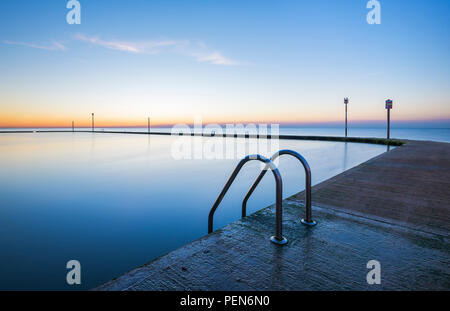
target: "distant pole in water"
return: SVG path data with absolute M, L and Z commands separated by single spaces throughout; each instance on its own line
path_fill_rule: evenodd
M 150 133 L 150 117 L 148 117 L 148 133 Z
M 344 97 L 345 111 L 345 137 L 347 137 L 347 132 L 348 134 L 347 127 L 347 105 L 349 101 L 348 97 L 346 97 L 345 99 Z
M 92 132 L 94 132 L 94 113 L 92 113 Z
M 74 132 L 74 121 L 72 121 L 72 132 Z
M 393 101 L 389 99 L 387 100 L 386 100 L 387 118 L 387 139 L 390 139 L 390 110 L 392 109 L 393 105 Z

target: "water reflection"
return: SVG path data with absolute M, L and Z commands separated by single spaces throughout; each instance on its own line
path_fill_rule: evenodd
M 343 163 L 343 171 L 347 170 L 347 153 L 348 145 L 347 147 L 348 143 L 346 141 L 344 144 L 344 148 Z

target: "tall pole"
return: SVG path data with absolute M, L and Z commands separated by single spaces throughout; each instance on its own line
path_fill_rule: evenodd
M 345 137 L 347 138 L 348 131 L 347 128 L 347 105 L 345 105 Z
M 72 121 L 72 132 L 74 132 L 74 121 Z
M 347 139 L 347 132 L 348 134 L 347 125 L 347 107 L 349 100 L 347 96 L 345 99 L 344 97 L 345 111 L 345 136 Z
M 94 113 L 92 113 L 92 132 L 94 132 Z
M 148 133 L 150 133 L 150 117 L 148 117 Z
M 390 139 L 390 109 L 387 109 L 387 139 Z
M 390 139 L 390 110 L 392 109 L 393 105 L 393 101 L 389 99 L 387 100 L 386 100 L 387 118 L 387 139 Z

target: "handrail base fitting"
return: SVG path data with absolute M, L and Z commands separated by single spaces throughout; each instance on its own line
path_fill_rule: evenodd
M 278 239 L 274 236 L 273 235 L 270 239 L 271 242 L 278 245 L 286 245 L 288 242 L 289 241 L 285 238 L 284 237 L 280 240 Z
M 306 226 L 312 227 L 318 224 L 317 223 L 317 222 L 313 220 L 309 222 L 304 219 L 301 219 L 300 223 Z

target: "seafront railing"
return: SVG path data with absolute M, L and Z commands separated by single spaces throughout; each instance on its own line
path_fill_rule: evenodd
M 260 155 L 249 155 L 240 161 L 235 169 L 229 177 L 227 182 L 219 195 L 210 211 L 208 219 L 208 233 L 213 233 L 213 222 L 214 214 L 220 203 L 232 184 L 242 168 L 246 163 L 250 161 L 255 160 L 266 163 L 266 168 L 269 168 L 272 172 L 274 176 L 276 184 L 276 226 L 275 235 L 270 238 L 272 242 L 279 245 L 283 245 L 287 243 L 287 239 L 283 237 L 282 232 L 282 179 L 278 169 L 271 160 L 264 157 Z
M 269 159 L 266 158 L 260 155 L 254 155 L 248 156 L 241 160 L 229 178 L 210 211 L 208 219 L 208 233 L 213 233 L 213 222 L 214 214 L 216 210 L 242 168 L 246 163 L 252 160 L 257 160 L 267 164 L 252 185 L 244 198 L 242 205 L 242 218 L 246 217 L 246 208 L 248 200 L 266 173 L 269 168 L 275 177 L 276 185 L 276 235 L 271 237 L 271 241 L 276 244 L 283 245 L 287 243 L 287 239 L 283 237 L 282 232 L 282 179 L 278 169 L 273 162 L 277 158 L 282 155 L 289 155 L 294 157 L 300 161 L 304 168 L 305 172 L 305 187 L 306 185 L 305 194 L 306 197 L 305 202 L 305 218 L 301 219 L 301 223 L 308 226 L 313 226 L 318 223 L 312 219 L 311 194 L 311 170 L 309 165 L 305 158 L 297 152 L 290 150 L 280 150 Z
M 317 224 L 312 218 L 311 195 L 311 171 L 310 167 L 308 163 L 304 157 L 298 153 L 292 150 L 281 150 L 276 153 L 269 159 L 274 162 L 279 156 L 284 155 L 289 155 L 294 157 L 300 161 L 304 168 L 305 172 L 305 218 L 301 219 L 301 223 L 308 226 L 313 226 Z M 266 173 L 267 167 L 261 171 L 261 172 L 253 184 L 250 188 L 245 197 L 242 204 L 242 218 L 246 217 L 246 207 L 248 200 Z

